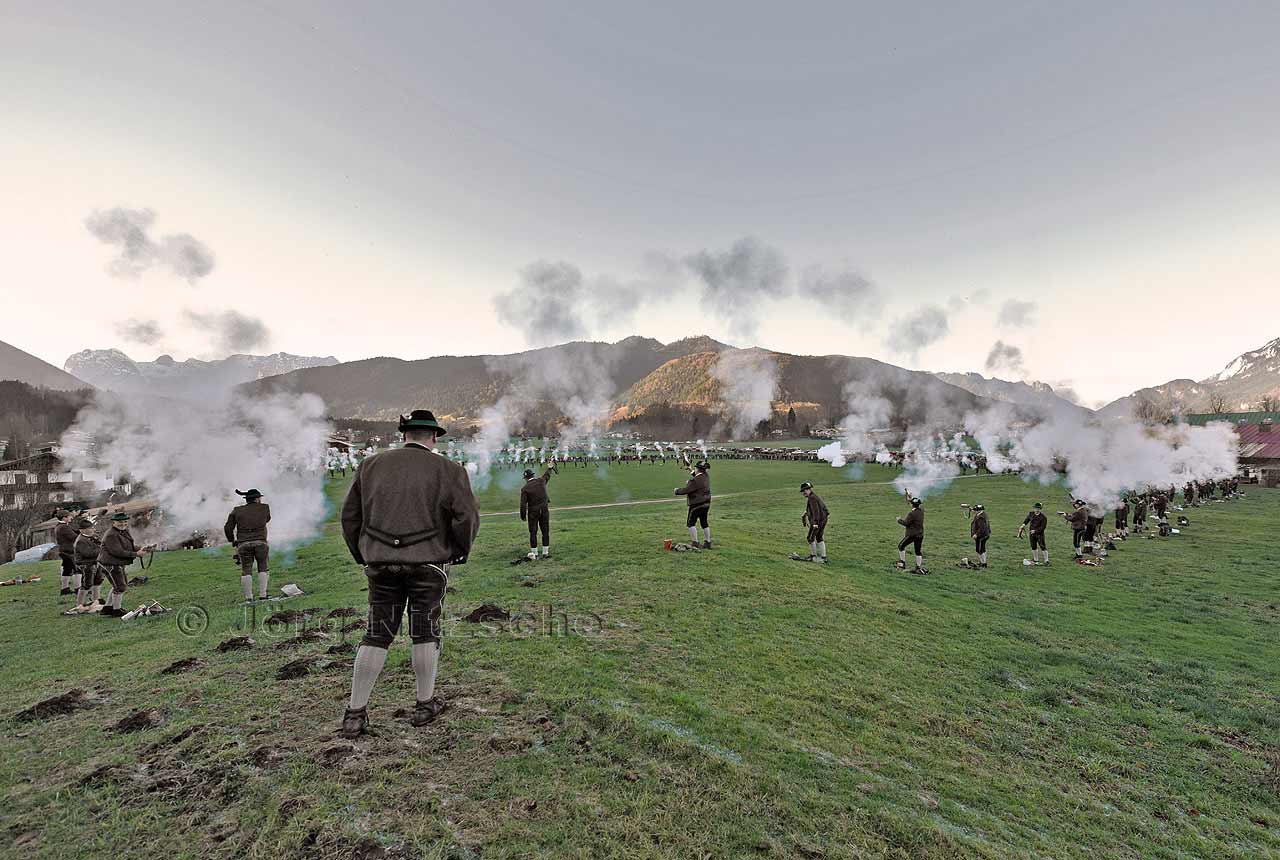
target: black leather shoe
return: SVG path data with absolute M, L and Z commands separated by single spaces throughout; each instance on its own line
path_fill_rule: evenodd
M 418 727 L 427 725 L 448 708 L 447 702 L 438 696 L 434 696 L 426 701 L 417 701 L 414 712 L 410 720 L 411 725 Z
M 345 739 L 355 739 L 368 733 L 368 721 L 367 707 L 358 709 L 346 708 L 339 735 Z

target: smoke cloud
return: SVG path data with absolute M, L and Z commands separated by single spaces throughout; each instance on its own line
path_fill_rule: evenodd
M 728 418 L 734 438 L 746 438 L 758 423 L 771 417 L 773 412 L 772 402 L 778 397 L 780 371 L 776 356 L 764 350 L 751 349 L 721 352 L 712 368 L 712 376 L 721 384 L 720 396 L 728 411 Z
M 494 298 L 494 306 L 499 319 L 504 323 L 522 331 L 530 345 L 545 345 L 584 338 L 589 331 L 581 312 L 585 290 L 582 271 L 568 262 L 552 262 L 543 260 L 532 263 L 521 270 L 519 282 L 515 288 Z
M 243 502 L 234 492 L 235 488 L 259 487 L 272 509 L 269 540 L 275 548 L 288 548 L 318 536 L 327 513 L 323 485 L 322 459 L 329 429 L 322 400 L 314 395 L 281 394 L 253 399 L 238 394 L 176 403 L 167 399 L 134 395 L 124 399 L 100 391 L 64 436 L 64 451 L 72 469 L 104 468 L 128 476 L 159 502 L 164 522 L 148 539 L 179 540 L 203 530 L 216 540 L 231 508 Z M 95 440 L 94 454 L 84 452 L 75 444 L 80 432 Z
M 857 324 L 864 328 L 880 319 L 884 311 L 885 301 L 881 289 L 864 275 L 850 270 L 829 272 L 816 265 L 806 269 L 801 279 L 800 293 L 803 297 L 815 300 L 827 312 L 850 324 Z
M 566 448 L 589 436 L 602 434 L 608 424 L 615 389 L 612 379 L 614 354 L 591 343 L 579 343 L 555 350 L 537 350 L 517 355 L 493 357 L 488 362 L 490 371 L 506 380 L 503 393 L 496 403 L 482 411 L 480 432 L 464 445 L 474 486 L 482 490 L 488 485 L 496 457 L 509 445 L 513 434 L 530 418 L 564 421 L 558 432 L 560 449 Z
M 997 325 L 1009 328 L 1021 328 L 1033 325 L 1038 305 L 1034 302 L 1009 299 L 1001 306 L 997 319 Z
M 759 306 L 764 300 L 785 297 L 791 293 L 787 282 L 788 268 L 783 254 L 753 237 L 743 237 L 725 251 L 715 252 L 704 250 L 686 257 L 683 262 L 703 286 L 702 305 L 704 309 L 724 319 L 734 336 L 747 339 L 754 338 L 758 328 Z
M 193 326 L 207 330 L 217 348 L 230 353 L 242 353 L 266 347 L 271 341 L 270 331 L 262 320 L 242 314 L 234 309 L 220 312 L 204 312 L 185 310 L 184 318 Z
M 914 360 L 920 351 L 945 337 L 950 331 L 948 315 L 941 307 L 930 305 L 898 319 L 891 326 L 888 342 L 893 349 L 911 356 Z
M 1007 371 L 1021 375 L 1024 371 L 1022 350 L 1001 340 L 997 340 L 988 353 L 985 363 L 985 368 L 988 372 Z
M 154 346 L 162 341 L 164 337 L 164 332 L 159 323 L 153 320 L 144 320 L 133 318 L 116 324 L 115 329 L 118 335 L 128 341 L 150 346 Z
M 96 210 L 85 219 L 85 226 L 95 238 L 118 249 L 118 256 L 108 264 L 107 271 L 115 277 L 135 277 L 154 266 L 162 266 L 193 284 L 213 271 L 215 260 L 211 250 L 189 234 L 173 234 L 154 239 L 150 235 L 155 219 L 155 212 L 150 209 L 129 209 L 117 207 L 107 210 Z

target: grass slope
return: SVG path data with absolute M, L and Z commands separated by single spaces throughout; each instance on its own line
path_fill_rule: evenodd
M 214 646 L 246 626 L 227 552 L 161 555 L 134 597 L 208 609 L 207 628 L 196 610 L 132 622 L 59 616 L 55 568 L 43 564 L 44 583 L 0 590 L 0 684 L 5 691 L 5 754 L 0 760 L 5 856 L 38 857 L 854 857 L 1255 858 L 1280 852 L 1280 645 L 1275 575 L 1280 494 L 1265 491 L 1189 513 L 1193 524 L 1178 538 L 1126 542 L 1100 570 L 1069 564 L 1066 526 L 1053 524 L 1054 567 L 1023 568 L 1024 545 L 1012 536 L 1030 502 L 1061 494 L 1008 478 L 965 478 L 928 503 L 930 578 L 891 572 L 902 507 L 884 472 L 870 467 L 860 484 L 821 464 L 715 462 L 716 492 L 735 493 L 712 506 L 718 549 L 702 554 L 662 553 L 660 539 L 684 534 L 681 506 L 654 504 L 555 512 L 555 559 L 511 567 L 524 542 L 512 492 L 495 483 L 481 496 L 487 515 L 473 561 L 456 571 L 448 604 L 441 690 L 454 707 L 432 727 L 417 731 L 392 714 L 414 700 L 407 645 L 397 643 L 370 707 L 377 735 L 350 745 L 333 736 L 350 679 L 344 656 L 324 653 L 343 638 L 334 622 L 311 618 L 331 639 L 279 649 L 300 625 L 258 627 L 253 649 L 218 654 Z M 309 594 L 277 609 L 363 607 L 363 581 L 331 523 L 323 537 L 280 564 L 272 583 L 297 580 Z M 550 487 L 560 507 L 665 496 L 681 477 L 675 467 L 630 466 L 606 474 L 568 469 Z M 799 481 L 813 478 L 834 513 L 827 536 L 833 563 L 825 568 L 783 560 L 801 544 Z M 992 568 L 981 575 L 949 567 L 969 546 L 959 501 L 987 503 L 993 520 Z M 11 719 L 22 708 L 75 687 L 103 698 L 96 708 L 30 722 Z M 457 619 L 484 601 L 520 612 L 511 625 L 473 625 Z M 334 662 L 295 680 L 275 680 L 285 662 L 312 653 Z M 148 707 L 162 724 L 130 734 L 111 730 L 115 722 Z M 191 656 L 205 664 L 191 673 L 160 674 L 171 662 Z M 336 505 L 345 485 L 333 481 L 327 490 Z

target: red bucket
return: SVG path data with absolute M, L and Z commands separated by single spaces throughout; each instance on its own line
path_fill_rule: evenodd
M 669 551 L 673 549 L 673 543 L 672 539 L 664 539 L 663 544 L 663 549 Z

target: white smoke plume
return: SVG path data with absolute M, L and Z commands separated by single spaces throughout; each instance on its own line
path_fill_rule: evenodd
M 883 395 L 875 379 L 858 379 L 847 382 L 844 387 L 844 395 L 849 411 L 840 423 L 843 433 L 843 451 L 852 456 L 866 456 L 878 449 L 878 444 L 871 435 L 871 431 L 883 429 L 889 425 L 893 412 L 893 403 Z
M 888 344 L 891 348 L 915 358 L 921 351 L 949 334 L 950 328 L 947 313 L 940 307 L 931 304 L 898 319 L 891 325 L 888 338 Z
M 946 489 L 960 472 L 957 454 L 953 446 L 930 435 L 909 435 L 902 450 L 906 456 L 904 472 L 894 480 L 894 486 L 900 493 L 907 492 L 922 499 Z
M 817 456 L 820 460 L 828 462 L 834 467 L 838 468 L 845 466 L 847 461 L 842 449 L 841 442 L 838 440 L 820 447 L 817 452 Z
M 121 397 L 101 392 L 81 412 L 63 439 L 71 469 L 106 468 L 129 477 L 158 501 L 164 519 L 160 539 L 183 539 L 195 531 L 205 531 L 218 540 L 230 509 L 243 502 L 234 489 L 259 488 L 273 511 L 268 536 L 273 547 L 285 549 L 318 536 L 327 514 L 322 465 L 329 427 L 322 400 L 314 395 L 279 394 L 253 399 L 235 393 L 222 400 L 206 399 L 177 402 L 161 398 Z M 84 434 L 95 441 L 93 454 L 76 453 L 76 434 Z
M 780 372 L 776 356 L 763 349 L 725 351 L 719 354 L 711 372 L 721 387 L 721 398 L 729 411 L 728 418 L 734 438 L 747 438 L 758 424 L 773 415 L 773 401 L 778 397 Z
M 553 414 L 568 419 L 559 429 L 559 448 L 568 448 L 589 437 L 600 435 L 608 425 L 614 391 L 609 353 L 592 344 L 579 344 L 572 348 L 534 351 L 517 355 L 494 357 L 489 362 L 491 371 L 508 378 L 505 392 L 495 404 L 483 410 L 480 416 L 480 431 L 465 446 L 468 461 L 472 464 L 473 483 L 480 491 L 487 487 L 496 457 L 509 443 L 513 434 L 526 419 L 536 414 Z M 546 442 L 539 460 L 546 460 Z
M 96 210 L 86 218 L 85 225 L 91 234 L 101 241 L 116 247 L 120 254 L 107 265 L 108 272 L 117 277 L 135 277 L 154 266 L 162 266 L 193 284 L 210 273 L 214 266 L 214 256 L 209 248 L 188 234 L 170 234 L 154 240 L 149 233 L 155 221 L 155 212 L 149 208 L 136 210 L 117 207 L 104 211 Z
M 1047 484 L 1062 480 L 1074 497 L 1084 499 L 1096 513 L 1116 507 L 1125 493 L 1155 487 L 1181 486 L 1188 481 L 1219 480 L 1236 473 L 1239 444 L 1229 423 L 1215 422 L 1206 426 L 1168 425 L 1149 427 L 1134 421 L 1103 422 L 1062 411 L 1013 438 L 1009 456 L 1020 465 L 1024 476 Z

